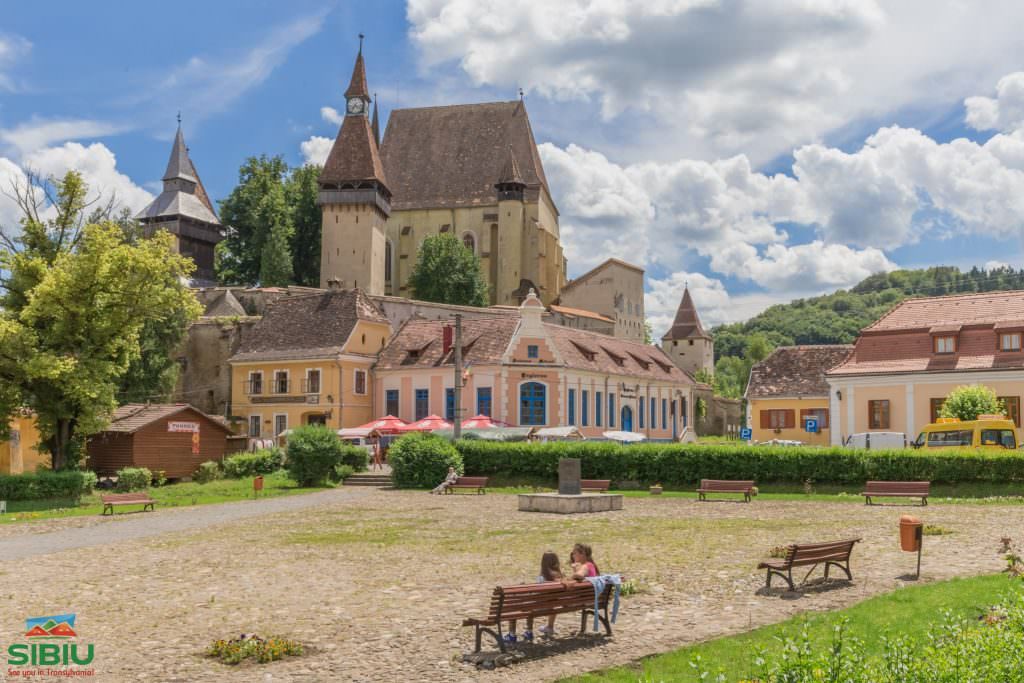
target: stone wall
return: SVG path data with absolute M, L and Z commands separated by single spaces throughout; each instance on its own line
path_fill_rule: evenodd
M 707 412 L 704 417 L 697 416 L 695 420 L 695 428 L 698 435 L 703 436 L 729 436 L 738 437 L 742 419 L 742 401 L 738 399 L 731 399 L 713 395 L 713 391 L 709 388 L 696 387 L 694 391 L 695 401 L 703 400 Z

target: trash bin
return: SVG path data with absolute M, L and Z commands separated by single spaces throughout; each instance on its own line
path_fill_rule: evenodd
M 918 518 L 908 515 L 903 515 L 900 519 L 900 538 L 901 550 L 909 552 L 917 552 L 920 550 L 922 534 L 923 522 Z

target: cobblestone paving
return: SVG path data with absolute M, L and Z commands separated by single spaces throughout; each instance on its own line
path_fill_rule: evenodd
M 369 490 L 351 496 L 311 494 L 316 506 L 232 520 L 227 518 L 162 534 L 0 561 L 0 632 L 8 642 L 17 637 L 26 616 L 77 611 L 80 640 L 95 643 L 96 681 L 466 681 L 547 680 L 617 664 L 693 642 L 777 621 L 801 611 L 834 609 L 907 584 L 916 556 L 898 551 L 897 524 L 906 507 L 866 507 L 860 504 L 804 502 L 704 503 L 683 499 L 626 499 L 624 511 L 572 517 L 517 512 L 514 495 L 432 497 L 424 493 Z M 621 572 L 640 584 L 642 592 L 623 600 L 614 638 L 565 639 L 525 661 L 489 672 L 458 662 L 462 653 L 472 650 L 472 629 L 460 628 L 462 617 L 482 614 L 494 585 L 533 580 L 542 551 L 553 549 L 565 559 L 575 541 L 591 543 L 602 571 Z M 999 537 L 1021 535 L 1024 506 L 932 506 L 912 512 L 954 533 L 927 538 L 922 581 L 1000 571 Z M 853 556 L 854 582 L 789 594 L 760 592 L 765 577 L 753 568 L 774 546 L 793 541 L 817 541 L 862 536 Z M 209 641 L 242 633 L 278 634 L 307 644 L 307 656 L 270 665 L 227 667 L 201 657 Z M 32 525 L 19 525 L 20 535 L 8 531 L 0 546 L 37 534 Z M 188 511 L 169 511 L 138 517 L 147 524 L 163 525 L 159 517 Z M 557 623 L 563 639 L 579 622 L 567 616 Z M 110 520 L 99 525 L 90 520 L 83 532 L 126 523 Z

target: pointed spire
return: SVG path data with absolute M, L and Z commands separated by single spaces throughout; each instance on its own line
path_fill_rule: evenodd
M 162 180 L 166 181 L 177 179 L 182 179 L 194 183 L 198 182 L 188 155 L 188 151 L 180 125 L 180 113 L 179 116 L 179 124 L 166 170 Z
M 523 179 L 511 145 L 508 145 L 508 153 L 504 165 L 499 175 L 497 185 L 516 185 L 525 186 L 525 182 Z
M 380 133 L 378 113 L 379 108 L 377 101 L 377 94 L 374 93 L 373 103 L 374 105 L 372 117 L 372 124 L 371 124 L 375 140 L 378 148 L 380 147 Z
M 687 285 L 684 289 L 683 296 L 676 313 L 672 326 L 662 339 L 667 340 L 680 340 L 694 338 L 700 338 L 711 339 L 710 335 L 704 330 Z
M 360 45 L 359 50 L 354 67 L 350 83 L 344 94 L 345 98 L 359 97 L 363 98 L 367 103 L 370 101 L 365 70 L 365 66 L 362 51 L 363 34 L 360 34 Z

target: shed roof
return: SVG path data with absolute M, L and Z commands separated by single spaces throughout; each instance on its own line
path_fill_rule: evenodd
M 150 424 L 186 411 L 191 411 L 206 419 L 230 434 L 230 428 L 219 419 L 214 416 L 208 415 L 188 404 L 180 403 L 178 404 L 127 404 L 119 407 L 115 410 L 110 423 L 104 431 L 110 432 L 133 433 Z

